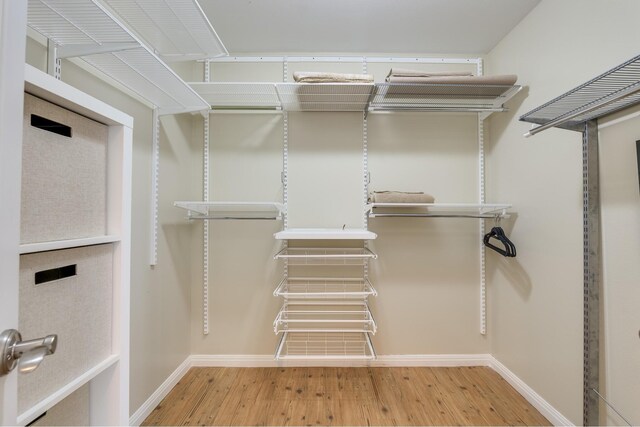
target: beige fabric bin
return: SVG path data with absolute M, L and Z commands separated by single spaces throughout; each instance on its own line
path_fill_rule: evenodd
M 108 127 L 104 125 L 31 95 L 25 94 L 23 133 L 22 201 L 21 210 L 21 243 L 31 243 L 106 235 L 106 213 L 107 157 Z M 72 136 L 64 136 L 55 132 L 67 126 Z M 47 121 L 55 122 L 62 126 L 50 126 Z M 36 118 L 39 122 L 31 125 Z
M 112 289 L 113 243 L 78 248 L 29 254 L 20 256 L 19 319 L 19 328 L 24 339 L 38 338 L 50 334 L 57 334 L 59 339 L 56 353 L 46 358 L 37 370 L 25 375 L 18 375 L 18 405 L 20 414 L 112 355 Z M 69 277 L 36 284 L 35 273 L 74 265 L 76 274 Z

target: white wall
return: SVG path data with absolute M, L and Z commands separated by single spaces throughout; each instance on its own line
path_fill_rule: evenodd
M 543 0 L 488 56 L 486 69 L 488 74 L 517 73 L 526 90 L 510 102 L 510 113 L 492 116 L 490 125 L 487 170 L 489 200 L 512 202 L 518 215 L 505 225 L 518 249 L 518 257 L 509 261 L 493 254 L 488 259 L 488 273 L 490 280 L 490 329 L 493 355 L 573 422 L 582 424 L 582 304 L 581 133 L 552 129 L 526 140 L 521 136 L 531 125 L 516 121 L 520 115 L 636 55 L 640 33 L 636 18 L 640 12 L 640 3 L 632 0 L 625 1 L 571 0 L 559 1 Z M 629 129 L 613 131 L 602 132 L 603 205 L 605 260 L 612 259 L 611 249 L 632 246 L 628 256 L 638 258 L 637 235 L 632 231 L 637 225 L 637 204 L 631 198 L 631 166 L 627 165 L 621 171 L 618 156 L 609 151 L 607 134 L 616 132 L 616 139 L 625 139 L 619 144 L 629 144 L 639 136 Z M 616 270 L 617 277 L 606 276 L 605 287 L 617 287 L 618 293 L 609 298 L 631 298 L 631 262 L 623 266 L 606 264 L 605 271 Z M 633 421 L 640 422 L 637 405 L 627 404 L 625 399 L 637 399 L 638 392 L 621 383 L 617 394 L 612 394 Z M 611 189 L 609 170 L 625 174 L 624 200 L 609 193 Z M 634 364 L 625 363 L 609 369 L 618 371 L 618 377 L 639 378 L 637 358 Z M 607 328 L 612 328 L 614 323 L 628 324 L 623 310 L 608 310 Z M 620 218 L 636 218 L 610 229 L 611 208 L 619 212 Z M 624 339 L 627 346 L 634 346 L 637 357 L 637 330 L 631 337 L 628 325 Z M 619 348 L 608 347 L 605 352 L 612 354 L 622 350 L 622 344 L 615 343 Z M 627 227 L 626 239 L 637 239 L 632 243 L 624 242 L 623 227 Z M 612 336 L 612 340 L 622 340 L 620 332 Z
M 192 129 L 199 119 L 190 115 L 168 116 L 162 118 L 160 137 L 161 148 L 159 205 L 158 264 L 154 269 L 149 266 L 151 183 L 151 139 L 152 109 L 70 62 L 62 61 L 62 80 L 134 117 L 133 150 L 132 248 L 131 273 L 131 347 L 130 410 L 133 414 L 141 405 L 189 354 L 189 337 L 191 265 L 193 242 L 197 239 L 196 230 L 185 220 L 185 214 L 172 206 L 174 200 L 194 200 L 201 197 L 201 175 L 198 170 L 201 160 L 201 147 L 192 145 Z M 42 45 L 29 38 L 26 62 L 44 70 L 46 62 L 46 51 Z

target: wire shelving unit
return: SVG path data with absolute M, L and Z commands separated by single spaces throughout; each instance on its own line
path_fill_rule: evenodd
M 599 119 L 632 106 L 640 104 L 640 54 L 521 116 L 520 120 L 538 125 L 524 135 L 531 136 L 553 127 L 582 132 L 583 210 L 583 330 L 583 425 L 600 425 L 600 398 L 608 403 L 598 391 L 600 387 L 600 340 L 601 334 L 600 315 L 600 295 L 605 293 L 601 285 L 602 254 L 601 249 L 599 171 L 598 126 Z

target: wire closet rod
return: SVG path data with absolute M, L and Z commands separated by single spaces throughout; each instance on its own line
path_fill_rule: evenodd
M 505 218 L 509 215 L 479 214 L 480 215 L 471 214 L 467 215 L 463 214 L 434 214 L 408 213 L 404 214 L 398 213 L 374 213 L 369 216 L 374 217 L 414 217 L 419 218 L 423 217 L 428 218 L 463 218 L 486 219 L 496 219 Z
M 628 420 L 611 404 L 595 389 L 590 389 L 601 399 L 605 402 L 605 404 L 609 407 L 622 419 L 630 426 L 634 425 Z

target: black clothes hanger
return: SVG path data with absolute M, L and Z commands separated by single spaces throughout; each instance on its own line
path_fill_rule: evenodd
M 491 231 L 484 236 L 483 241 L 484 245 L 492 249 L 497 252 L 506 257 L 516 257 L 516 248 L 514 244 L 508 238 L 501 227 L 497 226 L 491 229 Z M 500 247 L 496 246 L 489 241 L 493 238 L 504 244 L 504 249 Z

